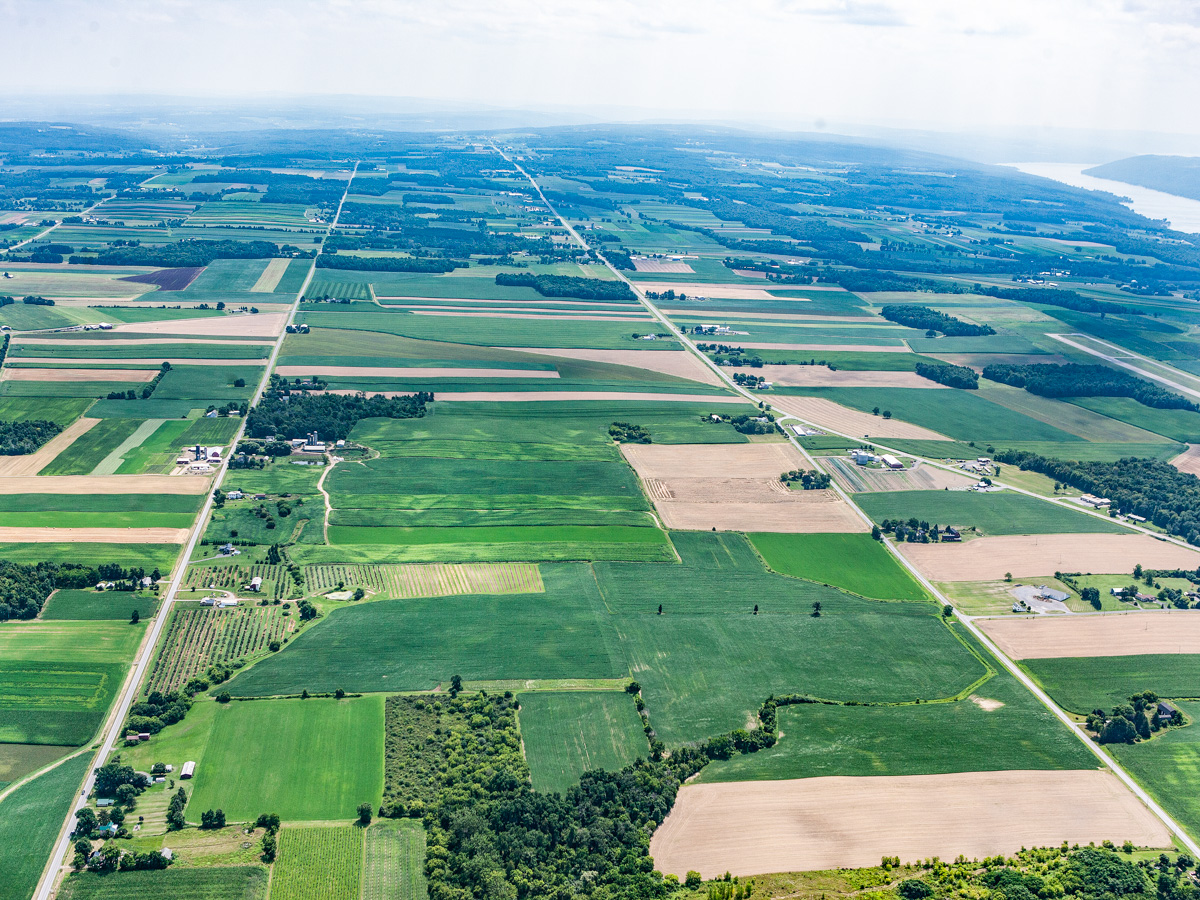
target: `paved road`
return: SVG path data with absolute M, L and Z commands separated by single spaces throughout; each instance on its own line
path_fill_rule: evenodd
M 1200 857 L 1200 847 L 1174 819 L 1110 756 L 1013 661 L 1002 652 L 979 628 L 970 617 L 954 609 L 955 615 L 980 643 L 1084 744 L 1100 762 L 1127 786 L 1195 857 Z M 755 404 L 763 399 L 762 395 L 755 395 L 737 385 L 651 302 L 645 296 L 641 289 L 606 261 L 609 269 L 632 289 L 644 306 L 692 352 L 717 373 L 728 387 Z M 886 540 L 882 543 L 908 571 L 943 605 L 954 606 L 902 553 L 894 543 Z M 493 148 L 528 179 L 543 201 L 580 245 L 587 249 L 592 249 L 546 199 L 535 179 L 493 144 Z M 867 524 L 873 524 L 869 517 L 855 504 L 847 493 L 834 481 L 832 487 Z M 788 435 L 789 441 L 817 467 L 816 462 L 800 445 L 794 436 Z M 788 415 L 780 419 L 805 422 L 799 417 Z M 1054 502 L 1028 491 L 1019 491 L 1049 502 Z M 943 468 L 952 468 L 933 461 L 925 461 Z M 829 432 L 825 427 L 806 422 Z M 1145 529 L 1133 529 L 1152 533 Z
M 135 700 L 180 587 L 189 561 L 202 534 L 214 501 L 211 491 L 194 525 L 184 551 L 178 562 L 167 591 L 124 684 L 120 701 L 110 714 L 102 732 L 102 744 L 95 756 L 96 766 L 102 765 L 114 749 L 130 707 Z M 48 861 L 34 896 L 35 900 L 50 900 L 59 876 L 65 871 L 75 812 L 86 804 L 86 799 L 94 787 L 95 776 L 93 768 L 88 774 L 71 810 L 64 823 L 54 851 Z M 257 403 L 269 383 L 269 378 L 287 333 L 285 327 L 277 338 L 251 403 Z M 316 261 L 315 256 L 304 281 L 292 303 L 286 324 L 292 324 L 300 302 L 315 273 Z M 335 216 L 326 230 L 326 237 L 335 228 L 351 184 L 359 166 L 356 162 Z M 230 452 L 222 463 L 213 482 L 214 490 L 219 487 L 228 471 Z M 236 446 L 245 429 L 244 416 L 231 446 Z

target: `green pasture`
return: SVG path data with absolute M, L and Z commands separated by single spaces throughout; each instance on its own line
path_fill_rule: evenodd
M 797 365 L 810 364 L 823 365 L 827 363 L 839 370 L 862 371 L 914 371 L 917 363 L 937 364 L 938 360 L 914 353 L 850 351 L 834 350 L 798 351 L 757 349 L 752 351 L 760 356 L 765 363 Z
M 156 761 L 173 765 L 177 772 L 185 761 L 198 761 L 203 758 L 217 713 L 223 709 L 222 705 L 206 699 L 200 694 L 183 721 L 165 728 L 157 734 L 151 736 L 150 740 L 129 748 L 122 748 L 122 761 L 141 771 L 148 771 Z
M 285 821 L 352 819 L 360 802 L 378 803 L 383 793 L 383 696 L 341 700 L 325 698 L 230 703 L 217 710 L 202 758 L 197 761 L 197 773 L 188 808 L 188 818 L 197 821 L 202 810 L 222 808 L 231 821 L 252 821 L 264 810 L 277 811 Z
M 995 492 L 914 490 L 910 491 L 884 491 L 854 494 L 854 500 L 877 524 L 885 519 L 906 520 L 914 517 L 921 521 L 976 529 L 980 533 L 994 535 L 1075 533 L 1126 533 L 1127 529 L 1115 523 L 1026 495 L 1010 491 Z
M 841 588 L 870 598 L 920 601 L 930 599 L 920 585 L 883 545 L 866 534 L 807 534 L 755 533 L 748 536 L 754 547 L 772 570 L 779 573 Z
M 270 262 L 268 259 L 217 259 L 208 264 L 192 283 L 179 296 L 183 297 L 193 292 L 249 292 Z
M 1164 697 L 1200 698 L 1200 655 L 1180 654 L 1149 654 L 1145 655 L 1036 659 L 1021 660 L 1021 664 L 1059 705 L 1073 712 L 1085 714 L 1097 708 L 1104 709 L 1127 702 L 1132 694 L 1150 690 Z M 1130 627 L 1136 627 L 1136 617 L 1129 617 Z M 1119 651 L 1119 643 L 1112 650 Z
M 733 345 L 743 342 L 789 344 L 793 343 L 814 344 L 828 344 L 833 351 L 840 345 L 870 345 L 884 347 L 904 347 L 902 339 L 919 332 L 899 326 L 831 323 L 805 324 L 754 319 L 737 320 L 735 316 L 673 316 L 672 321 L 679 326 L 691 329 L 698 325 L 718 323 L 729 325 L 734 334 L 704 339 L 705 341 Z M 772 352 L 759 349 L 759 355 Z
M 202 406 L 220 401 L 249 399 L 262 376 L 262 368 L 251 366 L 194 366 L 180 365 L 174 367 L 163 378 L 154 392 L 154 398 L 164 400 L 191 400 Z M 237 387 L 233 384 L 239 378 L 245 380 L 245 386 Z
M 558 526 L 654 526 L 654 520 L 648 511 L 602 508 L 600 503 L 585 509 L 540 504 L 529 508 L 483 509 L 435 507 L 416 509 L 379 508 L 361 509 L 335 509 L 331 515 L 329 524 L 343 526 L 376 527 L 429 528 L 434 529 L 471 527 Z
M 82 753 L 20 787 L 0 803 L 0 840 L 5 847 L 5 863 L 0 869 L 0 900 L 27 900 L 34 895 L 37 884 L 52 852 L 64 820 L 73 804 L 81 783 L 92 762 L 92 754 Z
M 1007 672 L 1000 672 L 977 689 L 978 702 L 965 698 L 951 702 L 892 706 L 797 705 L 778 708 L 778 727 L 782 735 L 775 747 L 726 760 L 716 760 L 703 769 L 697 781 L 708 783 L 834 776 L 897 776 L 1014 769 L 1093 769 L 1096 758 Z M 1000 702 L 1000 708 L 984 709 L 982 701 Z
M 1093 411 L 1073 402 L 1043 397 L 1015 387 L 981 379 L 978 393 L 980 397 L 1068 432 L 1089 441 L 1151 443 L 1161 440 L 1157 434 Z M 1195 418 L 1200 427 L 1200 414 L 1191 413 Z
M 764 281 L 746 281 L 744 288 L 763 288 L 771 295 L 766 299 L 733 299 L 718 297 L 684 301 L 659 298 L 653 302 L 660 308 L 675 314 L 711 316 L 715 313 L 735 318 L 738 314 L 747 312 L 813 316 L 862 317 L 866 320 L 873 315 L 857 295 L 841 290 L 789 290 Z M 731 270 L 727 270 L 728 280 L 736 283 L 738 278 Z M 675 281 L 688 281 L 689 275 L 675 275 Z M 653 282 L 640 285 L 647 290 L 656 290 Z M 643 272 L 638 278 L 639 283 L 645 278 Z
M 128 620 L 136 610 L 142 620 L 153 616 L 158 606 L 158 599 L 154 594 L 142 592 L 131 593 L 127 592 L 66 589 L 59 589 L 53 594 L 41 613 L 42 620 Z
M 92 401 L 81 399 L 55 398 L 18 398 L 6 397 L 0 399 L 0 421 L 14 421 L 47 420 L 55 422 L 64 428 L 87 411 Z
M 214 509 L 203 537 L 208 543 L 223 543 L 231 540 L 246 541 L 262 545 L 298 542 L 323 543 L 324 506 L 322 496 L 290 497 L 288 503 L 293 505 L 292 513 L 285 517 L 281 516 L 274 503 L 266 503 L 269 519 L 256 514 L 259 503 L 247 501 L 228 501 L 223 509 Z
M 41 470 L 41 475 L 89 475 L 95 467 L 134 433 L 141 424 L 137 419 L 103 419 L 78 438 Z
M 70 875 L 64 881 L 58 896 L 62 900 L 168 900 L 263 900 L 267 893 L 269 870 L 261 866 L 229 866 L 188 868 L 177 866 L 163 871 L 128 871 L 104 874 L 86 872 Z
M 906 341 L 914 352 L 930 354 L 964 353 L 1039 354 L 1045 353 L 1026 338 L 1018 334 L 1009 333 L 972 337 L 949 337 L 927 338 L 919 336 L 920 332 L 915 332 Z
M 1071 398 L 1070 403 L 1139 428 L 1162 435 L 1176 441 L 1196 443 L 1200 441 L 1200 413 L 1188 410 L 1178 410 L 1158 409 L 1145 406 L 1130 398 L 1114 397 Z
M 83 381 L 43 382 L 16 380 L 6 380 L 0 386 L 0 397 L 78 398 L 94 399 L 115 391 L 140 390 L 143 382 L 107 381 Z
M 493 274 L 488 276 L 452 274 L 394 273 L 320 269 L 315 277 L 331 284 L 340 282 L 371 283 L 378 298 L 394 297 L 534 300 L 545 299 L 532 288 L 496 285 Z
M 645 758 L 649 752 L 647 740 L 632 697 L 626 693 L 598 692 L 533 692 L 520 694 L 520 729 L 534 789 L 564 794 L 577 783 L 584 772 L 596 770 L 617 771 L 640 757 Z
M 586 544 L 601 543 L 667 544 L 666 533 L 655 527 L 636 527 L 621 525 L 560 525 L 440 527 L 362 526 L 331 525 L 329 538 L 331 544 L 380 544 L 392 546 L 443 544 L 512 544 L 557 542 Z
M 156 468 L 164 473 L 174 467 L 174 463 L 183 449 L 189 445 L 183 440 L 183 435 L 191 425 L 190 420 L 177 420 L 164 421 L 138 444 L 124 452 L 115 474 L 144 474 Z M 152 427 L 152 422 L 146 427 Z
M 916 388 L 815 388 L 783 389 L 775 392 L 820 397 L 869 413 L 876 407 L 883 411 L 890 411 L 893 417 L 930 429 L 962 441 L 987 441 L 1005 443 L 1012 441 L 1083 442 L 1077 436 L 979 397 L 973 392 L 953 389 L 935 390 Z
M 382 601 L 363 606 L 337 608 L 278 653 L 239 673 L 229 684 L 236 696 L 261 696 L 300 692 L 430 689 L 458 673 L 466 680 L 638 677 L 657 732 L 668 743 L 695 740 L 742 726 L 767 694 L 799 691 L 847 699 L 895 701 L 956 695 L 984 674 L 984 668 L 948 630 L 931 604 L 872 602 L 820 585 L 769 574 L 741 534 L 688 533 L 672 534 L 683 564 L 610 563 L 542 565 L 545 594 Z M 811 616 L 813 601 L 822 601 L 822 617 Z
M 75 748 L 68 746 L 0 743 L 0 791 L 8 785 L 52 763 L 71 752 Z
M 1183 728 L 1171 728 L 1155 736 L 1149 741 L 1141 741 L 1133 745 L 1115 744 L 1106 746 L 1125 769 L 1192 835 L 1200 834 L 1200 799 L 1194 789 L 1200 775 L 1200 702 L 1176 703 L 1191 722 Z
M 362 878 L 362 900 L 426 900 L 427 892 L 424 864 L 426 839 L 424 828 L 419 821 L 408 819 L 381 819 L 370 826 L 365 833 L 365 848 Z
M 117 514 L 126 511 L 170 515 L 186 515 L 190 518 L 198 511 L 202 501 L 202 495 L 152 494 L 124 494 L 120 495 L 100 494 L 0 494 L 0 518 L 7 514 L 24 514 L 44 512 L 108 513 Z
M 305 216 L 305 207 L 301 204 L 287 204 L 252 202 L 233 200 L 216 200 L 203 203 L 186 220 L 188 226 L 255 226 L 312 228 L 313 224 Z M 251 231 L 250 238 L 258 237 Z
M 45 561 L 71 562 L 86 565 L 97 566 L 104 563 L 116 563 L 126 568 L 133 566 L 143 567 L 150 571 L 156 567 L 165 572 L 170 570 L 181 548 L 174 544 L 133 544 L 78 542 L 10 542 L 0 544 L 0 558 L 19 563 L 32 565 Z

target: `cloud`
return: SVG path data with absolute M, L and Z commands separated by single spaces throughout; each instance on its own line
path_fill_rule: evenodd
M 887 3 L 868 0 L 785 0 L 781 5 L 781 11 L 789 14 L 816 18 L 847 25 L 874 27 L 903 27 L 909 24 L 899 10 Z

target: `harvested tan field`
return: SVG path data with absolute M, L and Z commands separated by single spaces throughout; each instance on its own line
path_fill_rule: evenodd
M 646 490 L 666 527 L 687 530 L 708 530 L 771 531 L 797 533 L 866 531 L 869 526 L 833 491 L 793 491 L 779 481 L 779 474 L 805 465 L 802 456 L 789 442 L 721 445 L 662 445 L 622 444 L 621 451 L 642 479 Z
M 920 376 L 913 372 L 832 370 L 822 365 L 765 365 L 757 369 L 743 368 L 738 371 L 760 375 L 777 386 L 887 387 L 947 389 L 942 385 Z
M 74 422 L 32 454 L 0 457 L 0 476 L 34 476 L 46 466 L 83 434 L 99 423 L 100 419 L 82 417 Z M 0 482 L 0 493 L 12 493 L 3 487 L 4 482 Z
M 490 304 L 485 308 L 495 310 L 501 308 L 507 309 L 511 306 L 520 306 L 538 308 L 549 306 L 556 307 L 565 306 L 591 308 L 612 308 L 618 310 L 629 310 L 632 304 L 626 302 L 609 302 L 585 300 L 574 300 L 562 298 L 547 298 L 534 300 L 524 299 L 519 301 L 498 299 L 486 301 Z M 438 307 L 444 307 L 450 304 L 479 303 L 478 299 L 464 298 L 439 298 L 377 295 L 376 300 L 379 306 L 403 308 L 411 308 L 415 305 L 426 305 Z M 402 303 L 392 303 L 384 301 L 406 301 Z M 451 306 L 458 309 L 465 308 L 461 306 Z
M 636 272 L 694 274 L 694 269 L 686 262 L 670 260 L 646 259 L 636 257 L 632 259 Z
M 0 526 L 0 543 L 127 543 L 182 544 L 187 538 L 190 529 L 180 528 L 58 528 L 48 527 L 32 528 Z
M 894 438 L 950 440 L 943 435 L 925 428 L 893 418 L 889 419 L 852 409 L 822 398 L 773 396 L 770 401 L 776 409 L 796 416 L 822 427 L 848 434 L 869 436 L 879 438 Z
M 732 269 L 733 272 L 739 276 L 761 280 L 766 280 L 768 274 L 764 271 L 745 269 Z
M 686 351 L 614 350 L 532 348 L 506 348 L 518 352 L 627 366 L 684 378 L 716 386 L 723 384 L 715 372 L 691 353 Z
M 402 378 L 537 378 L 557 379 L 561 376 L 554 370 L 477 368 L 461 367 L 407 367 L 319 366 L 285 365 L 276 367 L 275 372 L 282 376 L 300 376 L 315 375 Z
M 636 287 L 653 292 L 664 293 L 669 290 L 674 290 L 676 294 L 684 294 L 691 298 L 700 297 L 747 300 L 766 300 L 775 299 L 766 289 L 749 286 L 745 283 L 735 284 L 722 283 L 712 284 L 681 282 L 677 283 L 665 282 L 634 282 Z M 796 298 L 799 302 L 803 302 L 802 298 Z
M 283 329 L 287 316 L 285 312 L 217 316 L 127 324 L 118 326 L 113 331 L 120 333 L 188 335 L 212 335 L 276 336 Z
M 1167 829 L 1110 772 L 1098 770 L 984 772 L 890 777 L 821 777 L 795 780 L 683 785 L 671 813 L 650 840 L 656 869 L 682 877 L 691 869 L 710 879 L 727 871 L 740 876 L 878 865 L 882 855 L 898 855 L 903 863 L 937 856 L 949 860 L 961 854 L 969 858 L 1015 854 L 1021 847 L 1056 846 L 1064 840 L 1073 843 L 1131 840 L 1137 846 L 1164 847 L 1171 843 Z
M 977 623 L 1007 655 L 1015 659 L 1029 659 L 1123 655 L 1170 654 L 1200 654 L 1200 610 L 1148 610 L 1136 612 L 1092 615 L 1045 616 L 999 619 L 978 619 Z
M 213 339 L 209 340 L 181 338 L 175 339 L 160 338 L 156 339 L 120 339 L 116 340 L 104 339 L 75 339 L 65 340 L 61 337 L 14 336 L 14 345 L 19 344 L 43 345 L 50 344 L 66 348 L 77 347 L 105 347 L 109 348 L 148 345 L 157 345 L 165 343 L 178 344 L 187 344 L 253 346 L 272 345 L 271 341 L 249 341 Z
M 543 318 L 556 313 L 569 318 L 577 318 L 581 315 L 598 316 L 604 319 L 619 319 L 633 312 L 641 313 L 641 308 L 626 303 L 615 309 L 600 309 L 586 305 L 577 312 L 555 308 L 548 312 L 546 308 L 531 306 L 506 306 L 501 309 L 494 306 L 480 307 L 457 305 L 413 305 L 388 307 L 395 309 L 405 309 L 415 313 L 426 314 L 484 314 L 492 316 L 501 315 L 506 317 L 533 316 Z
M 413 314 L 418 315 L 449 317 L 475 317 L 517 319 L 561 320 L 576 321 L 619 321 L 642 322 L 651 320 L 649 314 L 642 316 L 614 315 L 575 315 L 538 313 L 530 314 L 514 314 L 505 310 L 473 312 L 456 311 L 426 311 L 414 309 Z
M 209 487 L 209 476 L 129 475 L 85 476 L 46 476 L 16 475 L 0 477 L 0 494 L 66 494 L 70 495 L 97 494 L 176 494 L 193 495 L 206 493 Z
M 803 456 L 789 442 L 754 444 L 703 444 L 681 445 L 651 444 L 622 444 L 620 449 L 625 458 L 643 479 L 766 478 L 778 482 L 779 474 L 806 465 Z
M 1129 573 L 1137 563 L 1150 568 L 1196 568 L 1200 563 L 1200 552 L 1142 534 L 1066 534 L 1062 535 L 1024 535 L 984 537 L 960 544 L 946 543 L 930 544 L 904 543 L 902 553 L 929 578 L 936 581 L 979 581 L 1002 579 L 1007 572 L 1018 578 L 1037 578 L 1057 571 L 1102 574 Z
M 918 460 L 914 462 L 911 468 L 900 470 L 866 468 L 855 464 L 853 460 L 844 456 L 829 456 L 821 458 L 823 465 L 843 489 L 851 493 L 920 490 L 963 490 L 976 482 L 975 478 L 927 464 Z
M 1181 472 L 1188 473 L 1200 476 L 1200 445 L 1188 445 L 1188 449 L 1183 453 L 1171 460 L 1171 464 Z
M 26 367 L 14 368 L 10 366 L 4 368 L 1 380 L 47 382 L 149 382 L 158 374 L 158 370 L 150 369 L 107 369 L 85 368 L 38 368 Z
M 250 288 L 251 292 L 273 292 L 286 271 L 291 260 L 284 258 L 278 258 L 270 261 L 254 285 Z
M 651 393 L 605 391 L 566 391 L 458 392 L 436 391 L 436 402 L 512 402 L 571 401 L 619 401 L 623 400 L 640 401 L 732 404 L 746 404 L 745 399 L 730 395 Z M 376 393 L 390 397 L 408 395 L 412 392 L 395 392 L 381 391 Z M 356 392 L 344 390 L 331 390 L 326 392 L 332 394 L 350 394 Z
M 124 358 L 119 361 L 124 365 L 153 366 L 154 370 L 150 371 L 151 376 L 155 375 L 162 362 L 167 362 L 174 366 L 250 366 L 265 365 L 266 360 L 246 359 L 207 359 L 172 357 L 148 357 L 144 358 Z M 44 364 L 67 364 L 83 366 L 94 365 L 111 365 L 115 360 L 108 358 L 42 358 L 22 357 L 17 360 L 10 360 L 4 372 L 13 368 L 15 363 L 35 362 L 35 366 L 21 366 L 17 368 L 31 368 L 37 371 L 46 371 L 39 367 Z M 118 371 L 109 369 L 108 372 Z
M 833 351 L 874 352 L 893 352 L 908 353 L 913 351 L 906 345 L 894 345 L 807 343 L 783 343 L 743 342 L 739 341 L 737 345 L 747 349 L 777 350 L 784 351 L 791 350 L 819 353 Z
M 831 323 L 843 323 L 863 326 L 864 324 L 873 325 L 869 320 L 865 323 L 863 317 L 843 316 L 836 316 L 806 313 L 801 309 L 796 312 L 778 313 L 767 313 L 738 311 L 735 319 L 722 320 L 727 324 L 749 320 L 773 320 L 785 324 L 797 324 L 819 326 Z M 661 310 L 670 315 L 693 316 L 704 310 L 674 308 Z M 833 345 L 825 344 L 824 349 L 842 349 L 841 345 Z M 748 346 L 739 342 L 738 346 Z

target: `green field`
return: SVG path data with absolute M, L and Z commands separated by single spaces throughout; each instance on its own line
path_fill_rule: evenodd
M 1089 397 L 1085 398 L 1071 398 L 1070 402 L 1075 405 L 1178 441 L 1195 443 L 1200 441 L 1200 413 L 1187 410 L 1158 409 L 1143 405 L 1132 399 L 1119 397 Z
M 747 536 L 771 569 L 782 574 L 828 584 L 874 599 L 926 600 L 930 599 L 918 582 L 909 574 L 884 546 L 866 534 L 806 534 L 757 533 Z
M 425 856 L 425 830 L 419 822 L 409 819 L 383 819 L 376 822 L 365 832 L 365 853 L 362 877 L 362 900 L 427 900 L 427 891 L 424 868 Z
M 59 835 L 60 829 L 93 758 L 91 754 L 84 753 L 76 756 L 19 788 L 0 803 L 0 841 L 5 848 L 5 863 L 0 868 L 0 900 L 28 900 L 35 893 L 35 888 Z
M 260 866 L 243 866 L 200 868 L 181 868 L 177 866 L 163 871 L 129 871 L 99 875 L 87 872 L 70 876 L 64 881 L 58 896 L 62 900 L 126 900 L 131 897 L 140 900 L 263 900 L 267 891 L 269 870 Z
M 32 744 L 20 744 L 0 743 L 0 789 L 53 762 L 75 749 L 67 746 Z
M 280 833 L 278 855 L 271 883 L 271 900 L 360 900 L 365 829 L 352 825 L 337 827 L 283 828 Z
M 277 811 L 286 822 L 353 818 L 360 802 L 378 803 L 383 793 L 383 697 L 373 696 L 339 701 L 327 698 L 232 703 L 218 710 L 202 757 L 197 762 L 197 774 L 187 813 L 189 820 L 199 821 L 201 811 L 222 808 L 231 821 L 253 821 L 262 811 Z
M 981 534 L 996 535 L 1075 533 L 1124 533 L 1128 530 L 1115 523 L 1026 495 L 1010 491 L 994 492 L 916 490 L 912 491 L 884 491 L 854 494 L 854 500 L 877 524 L 885 519 L 906 520 L 913 517 L 931 523 L 978 529 Z
M 878 603 L 812 583 L 769 574 L 741 534 L 673 533 L 683 564 L 610 563 L 541 565 L 545 594 L 465 596 L 380 602 L 336 609 L 278 653 L 237 674 L 228 687 L 236 697 L 331 691 L 428 690 L 459 673 L 465 680 L 619 678 L 635 672 L 659 736 L 668 743 L 700 739 L 742 726 L 769 693 L 801 692 L 846 699 L 895 701 L 956 695 L 984 674 L 983 667 L 940 621 L 937 608 L 926 603 Z M 824 604 L 821 618 L 810 616 L 813 601 Z
M 135 432 L 141 423 L 135 419 L 103 419 L 78 438 L 39 472 L 43 475 L 88 475 L 103 460 Z
M 156 567 L 165 572 L 170 570 L 181 548 L 174 544 L 68 543 L 33 542 L 29 543 L 0 543 L 0 559 L 32 565 L 49 560 L 57 560 L 95 566 L 106 563 L 116 563 L 127 568 L 131 566 L 143 567 L 149 571 Z
M 139 592 L 131 594 L 127 592 L 61 589 L 53 594 L 41 613 L 42 620 L 90 620 L 129 619 L 133 611 L 137 611 L 141 619 L 152 617 L 158 605 L 158 599 L 154 594 Z
M 1106 709 L 1127 702 L 1129 696 L 1149 689 L 1161 696 L 1191 698 L 1200 696 L 1200 655 L 1176 654 L 1150 654 L 1142 655 L 1077 658 L 1030 659 L 1019 662 L 1062 707 L 1083 715 L 1097 708 Z
M 380 544 L 401 546 L 439 544 L 481 544 L 542 543 L 557 542 L 587 544 L 600 543 L 667 544 L 666 533 L 657 528 L 616 525 L 589 526 L 583 525 L 550 525 L 432 528 L 385 526 L 365 527 L 343 525 L 330 527 L 330 544 Z
M 62 398 L 48 398 L 6 397 L 0 399 L 0 421 L 14 421 L 47 420 L 52 421 L 64 428 L 82 415 L 93 401 L 84 399 Z
M 1106 747 L 1148 792 L 1192 835 L 1200 833 L 1200 799 L 1194 789 L 1200 774 L 1200 702 L 1176 703 L 1191 721 L 1190 725 L 1180 728 L 1171 728 L 1151 739 L 1133 745 L 1113 744 Z
M 521 734 L 534 788 L 540 791 L 565 793 L 576 784 L 584 772 L 595 770 L 618 771 L 639 757 L 646 758 L 649 751 L 646 737 L 632 697 L 624 693 L 590 692 L 534 692 L 521 694 L 519 718 Z
M 127 622 L 58 622 L 8 623 L 0 626 L 0 741 L 37 744 L 78 745 L 87 741 L 99 726 L 125 676 L 128 663 L 144 633 L 145 624 L 131 625 Z
M 779 708 L 777 715 L 782 736 L 774 748 L 710 763 L 699 775 L 701 783 L 831 776 L 895 776 L 1012 769 L 1093 769 L 1096 758 L 1011 676 L 1002 671 L 977 689 L 978 698 L 1001 702 L 1003 707 L 987 710 L 969 698 L 947 703 L 877 707 L 807 704 Z
M 195 703 L 183 721 L 167 727 L 147 741 L 132 747 L 122 749 L 122 760 L 136 769 L 146 772 L 156 761 L 171 764 L 178 770 L 185 761 L 201 761 L 211 733 L 214 720 L 221 705 L 200 697 Z

